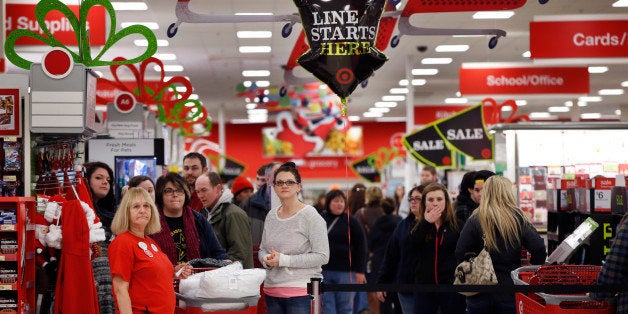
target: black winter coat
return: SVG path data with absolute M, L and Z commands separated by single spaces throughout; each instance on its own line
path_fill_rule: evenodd
M 444 224 L 437 230 L 435 224 L 430 223 L 423 219 L 419 222 L 418 228 L 409 234 L 409 247 L 417 249 L 418 261 L 415 271 L 415 283 L 420 284 L 453 284 L 455 268 L 457 265 L 456 258 L 454 253 L 460 232 L 449 224 Z

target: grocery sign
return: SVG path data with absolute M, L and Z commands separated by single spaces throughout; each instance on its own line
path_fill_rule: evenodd
M 516 66 L 490 66 L 485 67 L 477 66 L 472 66 L 466 67 L 464 63 L 459 71 L 459 86 L 461 94 L 466 95 L 474 94 L 479 95 L 527 94 L 585 94 L 589 93 L 589 75 L 587 67 L 542 67 L 530 66 L 526 67 Z
M 553 58 L 579 58 L 628 57 L 628 15 L 613 15 L 609 16 L 599 15 L 585 15 L 581 16 L 549 16 L 535 17 L 534 21 L 530 22 L 530 51 L 532 59 Z
M 35 16 L 35 8 L 37 4 L 24 4 L 6 3 L 5 31 L 5 35 L 15 29 L 25 29 L 44 34 Z M 52 35 L 64 45 L 73 46 L 77 46 L 77 36 L 68 18 L 59 11 L 54 10 L 45 15 L 45 22 L 46 26 Z M 91 8 L 87 17 L 86 25 L 89 32 L 90 42 L 90 46 L 101 46 L 105 44 L 105 8 L 101 6 L 95 6 Z M 15 43 L 19 45 L 47 45 L 49 44 L 29 37 L 23 37 Z M 80 7 L 79 5 L 67 5 L 77 17 L 78 16 Z

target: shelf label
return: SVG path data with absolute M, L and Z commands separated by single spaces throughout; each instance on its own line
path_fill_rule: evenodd
M 601 189 L 595 189 L 594 192 L 594 211 L 597 212 L 610 212 L 611 210 L 611 190 Z
M 12 285 L 0 285 L 0 290 L 13 290 L 13 289 Z
M 15 231 L 16 229 L 15 230 L 15 225 L 9 224 L 5 224 L 7 225 L 0 225 L 0 230 L 3 231 Z

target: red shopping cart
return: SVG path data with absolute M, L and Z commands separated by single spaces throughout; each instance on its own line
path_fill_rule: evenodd
M 610 314 L 615 313 L 615 308 L 605 301 L 597 301 L 589 298 L 586 294 L 572 295 L 550 294 L 540 293 L 516 293 L 517 314 L 558 314 L 562 313 L 577 314 Z M 546 284 L 559 285 L 563 284 L 568 285 L 591 285 L 596 283 L 601 266 L 587 265 L 547 265 L 537 266 L 525 266 L 512 271 L 511 275 L 515 284 L 520 285 L 541 285 Z
M 179 280 L 174 281 L 175 294 L 177 298 L 177 304 L 174 314 L 201 314 L 205 313 L 218 314 L 257 314 L 257 305 L 260 295 L 242 298 L 214 298 L 210 299 L 204 298 L 197 298 L 184 295 L 179 292 Z M 212 306 L 217 304 L 229 304 L 232 309 L 228 310 L 218 311 L 212 309 Z M 199 273 L 205 271 L 210 271 L 217 268 L 193 268 L 192 273 Z

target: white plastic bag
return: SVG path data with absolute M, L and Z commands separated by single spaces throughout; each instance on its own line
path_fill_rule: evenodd
M 235 263 L 212 271 L 204 272 L 199 285 L 199 289 L 196 296 L 200 298 L 241 298 L 259 295 L 260 284 L 264 281 L 266 274 L 266 270 L 257 268 L 255 269 L 242 269 L 241 263 L 237 262 Z

